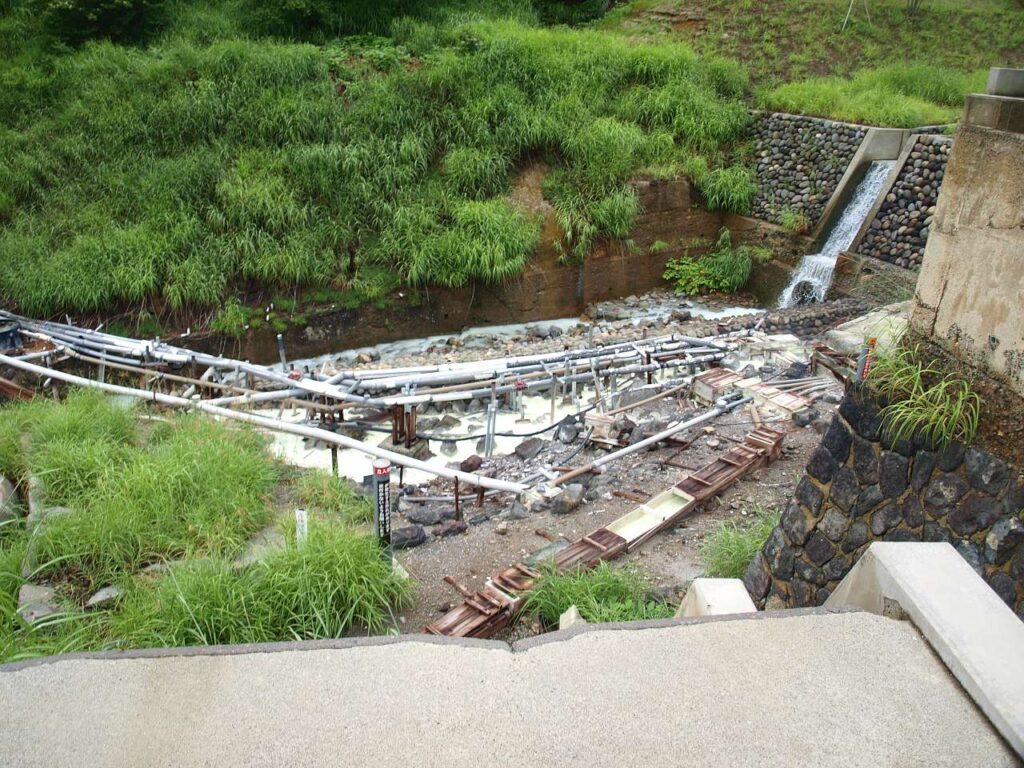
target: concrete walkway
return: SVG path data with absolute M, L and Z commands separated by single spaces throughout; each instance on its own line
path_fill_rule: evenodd
M 70 658 L 37 664 L 0 666 L 0 764 L 7 766 L 415 766 L 675 766 L 1016 766 L 1016 759 L 911 625 L 869 614 L 812 611 L 638 629 L 586 629 L 569 639 L 528 641 L 512 652 L 502 643 L 415 638 L 324 648 L 311 644 L 199 653 L 175 651 L 149 657 Z

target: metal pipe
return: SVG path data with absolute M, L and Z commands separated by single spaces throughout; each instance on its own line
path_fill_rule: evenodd
M 555 486 L 563 484 L 574 478 L 629 455 L 661 441 L 681 431 L 701 424 L 751 401 L 751 397 L 744 397 L 726 396 L 716 401 L 715 407 L 698 416 L 686 421 L 680 422 L 634 444 L 600 457 L 588 464 L 570 471 L 552 480 L 551 484 Z
M 59 380 L 82 387 L 89 387 L 117 394 L 130 396 L 188 410 L 198 410 L 227 419 L 240 421 L 271 430 L 295 435 L 349 448 L 380 458 L 388 459 L 394 463 L 450 479 L 458 479 L 471 485 L 516 493 L 526 490 L 528 486 L 441 467 L 436 467 L 422 461 L 361 442 L 343 435 L 316 428 L 210 405 L 201 401 L 194 401 L 176 396 L 94 381 L 86 378 L 25 362 L 0 354 L 0 363 L 41 376 Z

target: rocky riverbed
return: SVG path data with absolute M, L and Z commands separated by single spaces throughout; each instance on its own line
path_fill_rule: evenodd
M 491 574 L 542 551 L 550 554 L 574 540 L 609 523 L 729 449 L 754 427 L 755 420 L 746 408 L 695 432 L 693 444 L 667 465 L 680 448 L 664 445 L 626 457 L 600 474 L 584 475 L 555 503 L 528 508 L 508 494 L 489 495 L 480 502 L 464 488 L 460 500 L 461 519 L 456 519 L 453 482 L 406 474 L 407 487 L 395 490 L 397 505 L 393 523 L 398 560 L 416 582 L 417 596 L 414 606 L 398 618 L 403 632 L 417 632 L 462 599 L 442 578 L 448 575 L 470 590 L 480 589 Z M 807 339 L 862 311 L 862 303 L 850 300 L 770 312 L 738 304 L 733 297 L 704 297 L 697 303 L 662 290 L 648 294 L 591 305 L 579 320 L 475 331 L 418 344 L 407 342 L 397 350 L 387 345 L 321 361 L 326 370 L 337 367 L 411 366 L 478 359 L 491 356 L 546 352 L 675 333 L 701 337 L 758 325 L 766 332 L 793 333 Z M 734 485 L 688 520 L 626 556 L 652 579 L 652 598 L 675 602 L 704 567 L 701 544 L 706 534 L 726 520 L 743 521 L 763 509 L 779 509 L 794 492 L 794 480 L 815 445 L 837 398 L 838 388 L 795 421 L 787 416 L 764 417 L 772 426 L 787 433 L 783 458 Z M 420 416 L 418 431 L 453 437 L 449 442 L 439 438 L 421 446 L 452 466 L 514 480 L 527 478 L 555 466 L 585 464 L 608 450 L 584 441 L 585 429 L 577 420 L 562 420 L 565 403 L 559 403 L 558 427 L 530 406 L 512 430 L 521 437 L 503 440 L 493 455 L 484 459 L 481 441 L 455 442 L 459 434 L 475 435 L 483 431 L 479 403 L 470 403 L 469 413 L 461 406 L 441 414 L 427 408 Z M 616 438 L 631 443 L 701 409 L 680 394 L 644 405 L 619 416 L 613 428 Z M 514 628 L 515 637 L 539 630 L 527 625 Z M 652 391 L 640 389 L 632 399 L 640 400 Z
M 461 334 L 384 344 L 295 363 L 317 367 L 328 373 L 343 368 L 379 367 L 383 364 L 392 367 L 458 362 L 491 357 L 546 353 L 619 342 L 637 338 L 676 334 L 700 337 L 757 327 L 768 333 L 791 333 L 805 339 L 817 335 L 868 310 L 867 301 L 847 298 L 804 307 L 767 310 L 759 308 L 751 300 L 735 297 L 702 297 L 699 302 L 679 296 L 666 289 L 590 305 L 580 318 L 515 326 L 471 329 Z

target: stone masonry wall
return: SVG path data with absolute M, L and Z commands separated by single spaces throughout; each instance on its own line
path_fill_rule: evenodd
M 919 138 L 858 248 L 857 253 L 886 261 L 908 269 L 919 269 L 930 229 L 933 222 L 939 190 L 944 176 L 952 142 L 949 137 L 929 136 Z
M 1024 619 L 1024 479 L 1020 471 L 979 448 L 956 445 L 943 451 L 905 441 L 893 444 L 883 437 L 878 402 L 865 392 L 849 391 L 810 460 L 781 521 L 744 575 L 744 581 L 755 602 L 767 608 L 815 606 L 822 604 L 872 541 L 948 541 L 1020 617 Z
M 803 214 L 812 229 L 818 221 L 866 133 L 864 128 L 813 118 L 770 113 L 755 118 L 752 131 L 756 144 L 756 172 L 759 189 L 752 206 L 752 216 L 780 224 L 782 215 L 787 210 Z

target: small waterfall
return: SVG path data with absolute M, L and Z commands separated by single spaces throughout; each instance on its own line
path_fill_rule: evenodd
M 832 230 L 820 253 L 804 256 L 779 298 L 778 307 L 783 308 L 823 301 L 832 281 L 832 277 L 838 254 L 850 246 L 869 212 L 896 161 L 874 161 L 857 187 L 851 200 Z

